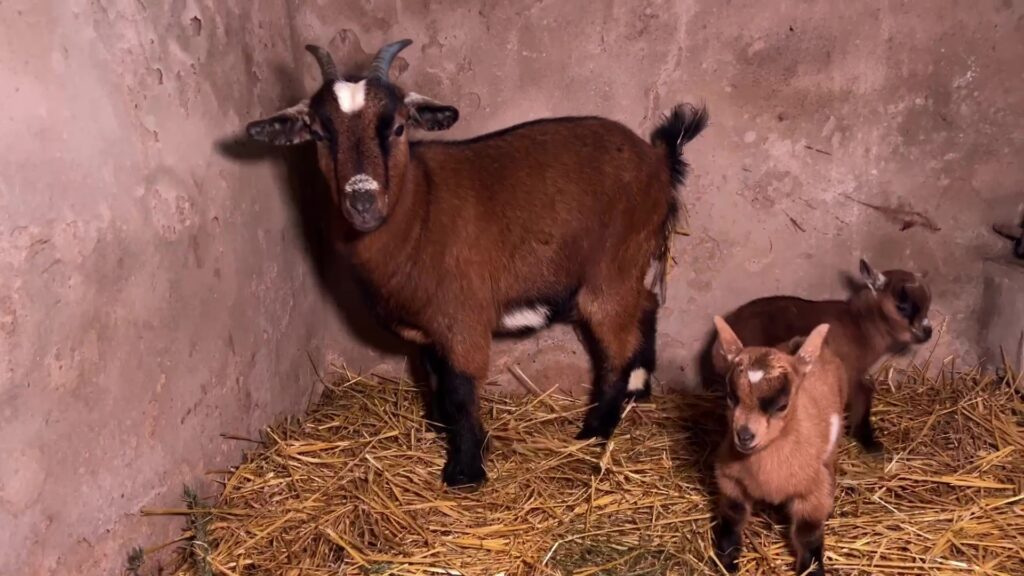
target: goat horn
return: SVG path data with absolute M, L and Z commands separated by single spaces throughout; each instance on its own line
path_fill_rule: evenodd
M 338 71 L 332 56 L 327 50 L 315 45 L 306 45 L 305 49 L 314 56 L 321 70 L 322 77 L 325 82 L 331 82 L 339 79 Z
M 372 63 L 369 77 L 377 78 L 384 81 L 388 81 L 388 76 L 391 65 L 397 54 L 405 48 L 414 42 L 409 39 L 404 39 L 389 44 L 383 47 L 379 50 Z

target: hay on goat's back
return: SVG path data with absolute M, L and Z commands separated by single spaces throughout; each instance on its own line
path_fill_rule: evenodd
M 631 406 L 614 440 L 604 449 L 592 442 L 574 441 L 585 403 L 552 393 L 521 397 L 487 393 L 481 401 L 490 433 L 489 483 L 473 494 L 450 492 L 440 485 L 445 443 L 423 420 L 419 391 L 406 382 L 353 377 L 330 384 L 319 406 L 302 419 L 267 429 L 263 444 L 227 478 L 207 529 L 210 568 L 218 574 L 467 574 L 689 574 L 718 572 L 711 554 L 709 484 L 705 473 L 717 439 L 717 399 L 706 396 L 657 397 L 652 405 Z M 918 574 L 963 573 L 1024 574 L 1024 440 L 1020 432 L 1022 405 L 1009 383 L 977 373 L 953 374 L 947 370 L 932 378 L 917 370 L 880 378 L 875 422 L 888 451 L 884 459 L 868 457 L 850 442 L 841 450 L 836 513 L 826 528 L 826 560 L 831 571 L 847 574 Z M 747 527 L 741 568 L 748 573 L 788 572 L 792 563 L 783 530 L 758 514 Z

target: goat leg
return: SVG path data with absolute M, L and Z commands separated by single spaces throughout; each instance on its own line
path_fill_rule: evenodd
M 483 466 L 483 454 L 486 437 L 479 413 L 479 403 L 475 382 L 473 378 L 454 369 L 449 362 L 438 356 L 438 383 L 437 394 L 438 410 L 441 422 L 447 428 L 447 457 L 442 474 L 443 482 L 449 487 L 478 486 L 486 480 L 486 472 Z
M 442 434 L 452 422 L 446 421 L 445 412 L 442 408 L 441 395 L 439 384 L 440 375 L 445 368 L 445 364 L 434 348 L 430 346 L 423 346 L 420 350 L 421 364 L 427 379 L 427 387 L 425 394 L 426 419 L 434 431 Z
M 715 542 L 715 553 L 718 560 L 728 572 L 733 573 L 738 570 L 738 560 L 742 550 L 742 529 L 745 524 L 750 512 L 750 505 L 744 500 L 723 494 L 720 498 L 720 502 L 718 518 L 714 532 Z
M 796 574 L 805 574 L 815 564 L 814 570 L 809 573 L 815 576 L 825 576 L 824 561 L 824 522 L 793 518 L 792 533 L 792 543 L 796 556 Z
M 585 417 L 583 427 L 576 438 L 580 439 L 601 438 L 605 440 L 610 439 L 621 419 L 622 408 L 626 398 L 627 379 L 626 370 L 620 370 L 618 376 L 607 370 L 602 370 L 596 382 L 594 397 L 595 403 L 588 411 Z
M 850 388 L 850 418 L 852 435 L 868 454 L 880 454 L 884 452 L 884 445 L 876 439 L 871 419 L 871 412 L 874 390 L 873 385 L 864 378 L 857 378 Z
M 640 346 L 630 364 L 631 368 L 628 373 L 626 398 L 640 400 L 650 398 L 652 391 L 651 380 L 656 367 L 656 341 L 658 301 L 656 296 L 652 293 L 648 298 L 647 307 L 640 319 Z

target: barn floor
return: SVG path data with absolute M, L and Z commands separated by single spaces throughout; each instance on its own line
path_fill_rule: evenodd
M 224 477 L 224 494 L 214 506 L 191 517 L 192 558 L 179 574 L 473 574 L 686 574 L 719 572 L 711 558 L 709 489 L 702 467 L 716 438 L 715 398 L 704 396 L 656 396 L 651 403 L 631 406 L 615 439 L 606 447 L 573 440 L 586 404 L 582 400 L 541 392 L 521 374 L 528 396 L 486 393 L 483 403 L 493 443 L 487 465 L 491 480 L 475 494 L 444 491 L 439 484 L 444 442 L 421 421 L 420 394 L 409 383 L 339 374 L 319 405 L 304 418 L 266 429 L 262 442 L 237 469 Z M 833 574 L 1024 574 L 1024 403 L 1008 378 L 956 371 L 947 363 L 930 378 L 917 368 L 880 370 L 876 422 L 888 450 L 884 459 L 868 457 L 848 439 L 841 451 L 837 511 L 827 528 L 826 559 Z M 787 573 L 791 562 L 782 527 L 758 513 L 748 530 L 741 570 L 745 574 Z

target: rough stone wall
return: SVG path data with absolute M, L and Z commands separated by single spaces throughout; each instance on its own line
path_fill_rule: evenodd
M 448 136 L 467 136 L 548 115 L 600 113 L 646 134 L 664 111 L 679 101 L 707 101 L 713 125 L 686 150 L 694 172 L 683 194 L 689 213 L 689 235 L 675 242 L 677 261 L 659 331 L 660 379 L 674 386 L 691 380 L 691 360 L 714 314 L 768 293 L 842 296 L 841 271 L 854 271 L 862 253 L 880 268 L 902 266 L 930 272 L 937 320 L 945 329 L 936 357 L 957 352 L 968 362 L 982 347 L 983 258 L 1007 249 L 986 227 L 1020 208 L 1024 115 L 1024 2 L 835 3 L 692 0 L 497 2 L 365 0 L 359 2 L 87 0 L 46 3 L 18 1 L 0 3 L 0 455 L 0 527 L 0 565 L 2 574 L 112 573 L 130 545 L 170 538 L 179 521 L 138 518 L 139 508 L 176 506 L 181 484 L 237 460 L 242 445 L 219 434 L 248 434 L 277 415 L 299 411 L 315 391 L 311 366 L 330 356 L 357 369 L 385 363 L 401 371 L 401 348 L 371 328 L 316 228 L 319 206 L 301 173 L 309 160 L 300 153 L 271 156 L 224 140 L 246 121 L 290 104 L 316 86 L 315 68 L 301 46 L 310 40 L 333 47 L 339 61 L 355 65 L 384 42 L 407 36 L 416 40 L 397 67 L 405 86 L 460 106 L 463 120 Z M 508 382 L 504 367 L 517 362 L 540 386 L 585 384 L 588 364 L 570 329 L 560 328 L 495 348 L 494 374 Z M 338 283 L 342 323 L 320 288 Z

